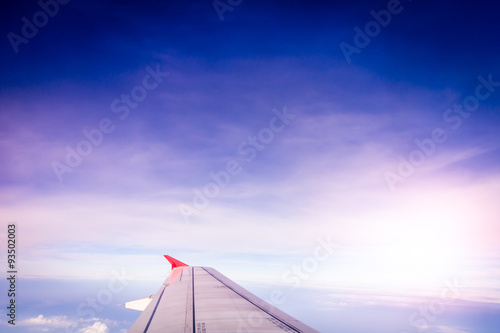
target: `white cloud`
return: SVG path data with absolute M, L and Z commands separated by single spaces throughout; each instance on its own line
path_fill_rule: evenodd
M 21 326 L 40 326 L 61 327 L 66 327 L 72 324 L 72 321 L 67 318 L 67 316 L 54 316 L 44 317 L 43 315 L 39 315 L 39 316 L 35 318 L 31 318 L 24 320 L 20 321 L 19 324 Z
M 107 333 L 110 331 L 109 330 L 106 324 L 98 321 L 99 322 L 96 322 L 92 325 L 81 329 L 80 332 L 83 333 Z
M 79 329 L 79 333 L 109 333 L 109 327 L 117 327 L 120 323 L 116 321 L 107 319 L 97 318 L 88 319 L 76 318 L 69 318 L 66 316 L 50 316 L 46 317 L 42 315 L 38 315 L 37 317 L 26 319 L 19 322 L 19 326 L 29 326 L 38 331 L 46 332 L 68 327 L 83 327 Z

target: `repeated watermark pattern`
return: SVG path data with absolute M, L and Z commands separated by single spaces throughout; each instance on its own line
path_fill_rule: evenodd
M 500 87 L 500 82 L 494 81 L 491 73 L 486 78 L 480 75 L 476 79 L 480 82 L 476 87 L 473 94 L 466 96 L 460 104 L 456 103 L 442 114 L 443 121 L 449 126 L 448 131 L 441 127 L 434 128 L 430 133 L 429 137 L 422 139 L 415 138 L 414 142 L 417 148 L 410 152 L 407 158 L 399 156 L 399 164 L 395 172 L 387 170 L 384 174 L 385 179 L 389 188 L 392 192 L 396 192 L 396 187 L 414 174 L 416 167 L 422 166 L 428 158 L 436 152 L 438 145 L 446 142 L 448 138 L 447 132 L 459 130 L 464 120 L 469 118 L 480 106 L 480 101 L 484 101 L 490 97 L 495 91 L 496 87 Z
M 21 19 L 22 25 L 19 34 L 12 32 L 7 33 L 7 37 L 16 55 L 19 51 L 19 46 L 22 44 L 26 44 L 38 34 L 39 30 L 47 25 L 50 19 L 54 17 L 59 13 L 60 5 L 64 5 L 68 4 L 70 0 L 39 0 L 38 4 L 41 10 L 36 12 L 32 15 L 31 20 L 24 16 Z
M 243 1 L 244 0 L 213 0 L 212 4 L 221 22 L 225 21 L 224 20 L 224 13 L 233 11 L 235 7 L 239 6 Z
M 245 162 L 241 163 L 234 159 L 227 161 L 225 168 L 216 172 L 209 172 L 208 175 L 212 180 L 200 188 L 193 188 L 193 195 L 191 205 L 179 204 L 179 210 L 185 222 L 190 223 L 192 215 L 198 215 L 209 206 L 210 200 L 215 198 L 220 194 L 222 189 L 226 188 L 230 183 L 232 178 L 240 174 L 243 170 L 244 163 L 252 162 L 257 156 L 259 152 L 263 151 L 274 139 L 276 134 L 281 132 L 294 121 L 297 115 L 289 114 L 285 105 L 282 112 L 276 109 L 271 110 L 275 114 L 270 120 L 267 127 L 262 128 L 256 135 L 249 136 L 238 145 L 237 151 L 240 155 L 245 157 Z
M 441 291 L 439 297 L 437 297 L 419 307 L 418 311 L 414 311 L 409 317 L 408 321 L 410 325 L 415 328 L 420 332 L 429 328 L 431 323 L 432 323 L 441 315 L 445 312 L 446 308 L 460 296 L 460 292 L 457 277 L 452 280 L 444 280 L 444 287 Z M 401 333 L 408 333 L 405 331 L 401 331 Z
M 90 320 L 96 318 L 98 313 L 102 311 L 108 305 L 113 301 L 115 295 L 124 291 L 130 281 L 134 281 L 135 277 L 128 275 L 123 268 L 120 272 L 113 270 L 111 272 L 113 278 L 109 280 L 107 286 L 99 290 L 95 295 L 95 297 L 87 297 L 85 301 L 79 304 L 76 309 L 76 314 L 81 318 L 85 320 Z M 73 324 L 65 328 L 67 333 L 73 333 L 82 331 L 78 328 L 78 324 Z
M 272 314 L 274 310 L 286 302 L 286 293 L 300 287 L 302 283 L 311 277 L 319 268 L 320 264 L 328 260 L 339 251 L 340 246 L 336 243 L 332 241 L 330 236 L 316 239 L 318 244 L 314 249 L 312 255 L 305 257 L 299 265 L 293 265 L 287 270 L 283 274 L 281 278 L 283 285 L 287 286 L 286 291 L 281 288 L 275 288 L 271 291 L 268 299 L 266 300 L 272 307 L 265 310 Z M 242 318 L 237 332 L 250 332 L 249 328 L 254 329 L 262 325 L 265 319 L 269 320 L 263 312 L 257 310 L 249 313 L 247 318 Z M 273 323 L 288 332 L 289 328 L 284 326 L 277 321 Z
M 64 162 L 54 161 L 51 164 L 54 173 L 61 184 L 63 181 L 63 177 L 66 173 L 70 173 L 82 163 L 85 157 L 89 156 L 95 148 L 101 145 L 106 135 L 115 131 L 116 126 L 112 119 L 104 117 L 98 122 L 98 126 L 90 130 L 82 130 L 81 133 L 85 138 L 77 143 L 75 147 L 70 146 L 66 146 L 66 154 Z M 161 71 L 158 64 L 154 70 L 149 66 L 146 67 L 147 74 L 143 78 L 140 84 L 133 87 L 129 93 L 122 93 L 119 98 L 112 101 L 110 107 L 111 112 L 117 114 L 119 119 L 123 121 L 129 116 L 131 109 L 137 108 L 139 104 L 145 100 L 149 92 L 155 89 L 163 82 L 164 78 L 171 74 Z
M 404 9 L 399 0 L 389 0 L 385 9 L 380 10 L 377 12 L 371 9 L 370 14 L 374 19 L 366 23 L 363 30 L 357 26 L 354 27 L 355 34 L 353 38 L 353 45 L 343 41 L 339 45 L 341 52 L 349 65 L 352 61 L 352 54 L 358 54 L 371 43 L 372 39 L 377 37 L 381 33 L 382 29 L 387 27 L 391 22 L 393 16 L 401 13 Z

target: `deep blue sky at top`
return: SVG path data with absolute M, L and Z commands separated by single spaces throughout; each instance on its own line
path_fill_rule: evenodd
M 23 118 L 34 127 L 46 120 L 35 132 L 47 139 L 60 142 L 60 159 L 65 155 L 64 148 L 81 140 L 81 128 L 93 126 L 101 118 L 110 114 L 109 105 L 112 100 L 131 89 L 142 77 L 146 66 L 162 65 L 162 70 L 177 73 L 162 85 L 162 91 L 177 96 L 186 93 L 177 103 L 167 104 L 150 96 L 134 121 L 123 125 L 110 140 L 120 141 L 120 135 L 128 136 L 128 143 L 135 141 L 123 127 L 145 123 L 143 137 L 153 136 L 195 155 L 208 148 L 202 143 L 218 130 L 217 125 L 222 122 L 258 128 L 268 118 L 270 108 L 286 105 L 307 105 L 307 114 L 318 112 L 332 114 L 331 106 L 320 111 L 308 106 L 326 100 L 346 104 L 341 113 L 359 109 L 365 115 L 391 114 L 394 105 L 392 92 L 380 97 L 386 103 L 364 102 L 367 91 L 377 94 L 385 89 L 400 95 L 420 89 L 437 94 L 433 101 L 404 100 L 407 105 L 419 110 L 410 121 L 409 112 L 394 121 L 390 130 L 405 132 L 409 124 L 419 128 L 418 119 L 430 118 L 434 121 L 421 127 L 420 137 L 427 136 L 432 128 L 441 124 L 444 110 L 474 91 L 478 76 L 493 73 L 494 80 L 498 80 L 500 54 L 497 4 L 493 1 L 401 1 L 402 11 L 358 54 L 352 54 L 352 64 L 347 63 L 339 47 L 342 41 L 353 45 L 354 27 L 364 28 L 373 18 L 369 12 L 387 9 L 387 1 L 244 1 L 231 12 L 224 13 L 224 22 L 220 21 L 211 1 L 72 1 L 59 7 L 59 13 L 15 54 L 6 36 L 8 32 L 20 33 L 24 15 L 30 19 L 40 8 L 36 1 L 9 1 L 2 4 L 1 27 L 5 42 L 0 43 L 0 86 L 5 100 L 10 100 L 9 109 L 1 111 L 7 119 Z M 473 140 L 476 133 L 499 122 L 500 116 L 491 110 L 500 102 L 500 94 L 492 94 L 481 106 L 481 113 L 476 113 L 468 128 L 450 140 L 449 146 Z M 184 135 L 178 142 L 185 123 L 194 123 L 184 131 L 202 133 L 202 140 L 195 140 L 193 135 Z M 339 97 L 339 86 L 352 93 L 353 98 L 342 101 Z M 231 155 L 242 136 L 237 136 L 226 149 Z M 404 155 L 413 148 L 412 136 L 409 145 L 398 152 Z M 53 184 L 53 174 L 36 180 Z M 460 96 L 446 97 L 447 90 Z M 50 161 L 43 163 L 50 174 Z M 188 179 L 179 177 L 181 183 L 188 184 Z M 197 180 L 189 185 L 198 186 L 201 181 Z M 499 160 L 495 155 L 484 159 Z
M 17 87 L 41 84 L 63 78 L 73 81 L 102 84 L 113 80 L 113 73 L 125 72 L 131 68 L 142 67 L 154 61 L 155 54 L 166 53 L 182 57 L 202 57 L 205 66 L 218 66 L 226 60 L 235 58 L 296 57 L 317 57 L 316 64 L 308 64 L 319 72 L 344 61 L 338 45 L 342 40 L 352 44 L 354 26 L 362 27 L 372 18 L 368 12 L 387 8 L 387 1 L 245 1 L 232 12 L 225 13 L 225 22 L 220 22 L 210 1 L 99 1 L 91 2 L 74 0 L 60 8 L 60 13 L 50 21 L 28 45 L 21 45 L 20 53 L 15 55 L 6 37 L 0 47 L 3 60 L 0 65 L 2 87 Z M 448 86 L 460 90 L 470 87 L 477 75 L 498 70 L 499 38 L 497 3 L 493 1 L 405 1 L 401 3 L 404 8 L 361 54 L 353 56 L 353 64 L 366 68 L 393 81 L 409 81 L 432 88 Z M 2 33 L 20 31 L 22 15 L 29 17 L 40 8 L 35 1 L 9 1 L 2 3 Z

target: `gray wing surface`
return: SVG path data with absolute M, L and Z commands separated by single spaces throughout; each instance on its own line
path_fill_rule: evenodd
M 318 332 L 259 298 L 226 277 L 213 268 L 193 266 L 174 267 L 172 273 L 155 295 L 151 296 L 148 304 L 128 332 L 133 333 L 246 333 L 302 332 L 307 333 Z

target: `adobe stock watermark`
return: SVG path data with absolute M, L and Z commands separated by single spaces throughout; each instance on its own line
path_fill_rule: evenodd
M 375 19 L 365 24 L 364 31 L 356 25 L 354 28 L 355 34 L 353 38 L 353 45 L 345 42 L 344 41 L 338 44 L 348 64 L 352 63 L 352 55 L 361 53 L 362 49 L 366 48 L 371 42 L 372 38 L 376 37 L 381 33 L 382 29 L 387 27 L 391 22 L 393 16 L 401 13 L 404 9 L 399 0 L 388 0 L 386 8 L 377 12 L 373 10 L 370 11 L 370 15 Z
M 447 307 L 459 297 L 461 293 L 460 292 L 457 279 L 455 277 L 453 281 L 447 280 L 443 281 L 445 286 L 440 293 L 439 298 L 434 298 L 429 302 L 422 305 L 418 310 L 413 312 L 409 317 L 409 324 L 415 328 L 420 332 L 429 328 L 431 324 L 435 321 L 439 315 L 443 314 Z M 405 331 L 401 331 L 401 333 L 408 333 Z
M 99 290 L 94 297 L 87 297 L 85 301 L 79 304 L 76 309 L 76 313 L 82 320 L 91 320 L 97 317 L 97 313 L 101 312 L 108 305 L 113 301 L 115 295 L 122 292 L 129 285 L 129 281 L 133 281 L 136 278 L 128 275 L 123 268 L 120 272 L 114 270 L 110 271 L 114 278 L 110 279 L 106 287 Z M 71 333 L 82 332 L 78 324 L 73 324 L 70 326 L 66 327 L 66 332 Z
M 73 147 L 69 145 L 65 147 L 67 153 L 64 162 L 54 161 L 51 164 L 54 173 L 61 184 L 63 181 L 63 177 L 66 173 L 70 173 L 82 163 L 85 157 L 89 156 L 95 148 L 103 143 L 105 136 L 115 131 L 116 126 L 112 119 L 107 117 L 103 117 L 95 128 L 88 130 L 85 129 L 81 131 L 84 139 L 80 141 Z M 134 86 L 128 94 L 123 93 L 117 98 L 111 102 L 110 107 L 111 112 L 117 115 L 121 121 L 125 120 L 129 115 L 131 110 L 137 108 L 141 102 L 145 100 L 149 92 L 155 89 L 163 82 L 164 78 L 170 75 L 168 72 L 162 72 L 157 64 L 155 71 L 149 66 L 146 67 L 147 74 L 143 77 L 141 84 Z
M 466 96 L 460 104 L 455 104 L 444 112 L 442 116 L 443 120 L 449 127 L 446 129 L 439 127 L 434 128 L 430 133 L 429 137 L 421 139 L 415 138 L 414 142 L 417 148 L 410 152 L 407 158 L 399 155 L 399 164 L 395 172 L 390 171 L 386 171 L 384 175 L 387 185 L 392 192 L 395 192 L 397 185 L 403 183 L 406 179 L 414 174 L 416 167 L 422 166 L 429 157 L 435 153 L 438 145 L 445 143 L 448 137 L 447 132 L 454 132 L 460 128 L 464 120 L 469 118 L 480 106 L 480 101 L 485 101 L 496 91 L 496 87 L 500 87 L 500 82 L 493 81 L 492 74 L 489 74 L 486 79 L 481 75 L 476 78 L 480 82 L 476 87 L 473 94 Z
M 269 306 L 265 309 L 268 313 L 273 314 L 274 310 L 286 302 L 286 293 L 301 286 L 302 282 L 306 280 L 319 269 L 320 264 L 330 259 L 338 250 L 340 246 L 336 243 L 332 242 L 330 236 L 316 239 L 318 244 L 314 249 L 312 255 L 305 257 L 299 265 L 293 265 L 286 271 L 282 275 L 281 280 L 287 287 L 285 291 L 280 288 L 274 288 L 271 292 L 267 301 Z M 274 319 L 267 318 L 265 314 L 261 311 L 256 310 L 249 313 L 247 317 L 239 320 L 238 332 L 251 332 L 256 328 L 262 326 L 266 319 L 275 325 L 288 332 L 289 328 L 285 326 L 280 322 Z
M 282 282 L 291 286 L 292 289 L 297 288 L 301 286 L 302 281 L 309 279 L 311 274 L 312 274 L 318 270 L 320 262 L 325 262 L 338 251 L 339 245 L 331 241 L 331 237 L 327 236 L 326 238 L 317 238 L 318 245 L 315 248 L 312 255 L 303 259 L 300 265 L 292 265 L 282 276 Z M 280 303 L 275 303 L 280 305 L 283 301 Z
M 239 6 L 243 1 L 244 0 L 213 0 L 212 4 L 221 22 L 225 21 L 224 20 L 224 13 L 233 11 L 235 7 Z
M 60 5 L 67 5 L 71 0 L 39 0 L 38 4 L 41 10 L 36 12 L 32 15 L 31 20 L 24 16 L 21 19 L 22 24 L 20 31 L 20 35 L 13 32 L 8 32 L 7 37 L 16 55 L 19 51 L 19 46 L 22 44 L 26 44 L 38 34 L 40 28 L 42 28 L 48 24 L 50 18 L 54 17 L 59 13 Z
M 232 178 L 239 175 L 243 170 L 244 163 L 252 162 L 257 156 L 259 152 L 263 151 L 274 139 L 276 134 L 281 132 L 294 121 L 297 115 L 289 114 L 285 105 L 282 112 L 276 109 L 271 110 L 274 115 L 270 120 L 267 127 L 260 129 L 256 135 L 249 136 L 238 145 L 237 151 L 241 156 L 245 156 L 245 162 L 241 163 L 234 159 L 227 161 L 225 168 L 216 172 L 209 172 L 208 175 L 213 181 L 208 182 L 202 188 L 193 188 L 193 195 L 191 205 L 179 204 L 179 210 L 185 223 L 190 223 L 191 216 L 198 215 L 209 206 L 210 200 L 215 198 L 220 194 L 221 190 L 227 187 L 230 183 Z

